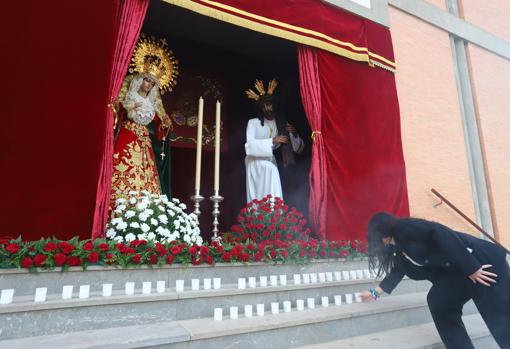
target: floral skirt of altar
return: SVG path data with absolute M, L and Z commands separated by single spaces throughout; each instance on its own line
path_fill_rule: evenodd
M 113 158 L 112 179 L 112 187 L 110 205 L 110 213 L 115 207 L 115 202 L 118 198 L 127 196 L 132 191 L 138 192 L 145 190 L 154 194 L 161 194 L 159 180 L 150 138 L 147 127 L 136 123 L 132 121 L 128 121 L 123 124 L 115 142 Z

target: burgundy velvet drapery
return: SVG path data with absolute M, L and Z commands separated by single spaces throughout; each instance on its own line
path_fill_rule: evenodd
M 120 0 L 120 5 L 118 17 L 113 60 L 113 64 L 110 77 L 109 95 L 111 101 L 117 98 L 121 88 L 133 52 L 143 24 L 149 1 L 147 0 Z M 108 108 L 105 120 L 104 133 L 104 148 L 101 161 L 100 174 L 98 181 L 93 225 L 92 236 L 94 238 L 104 235 L 104 231 L 106 226 L 111 189 L 112 157 L 113 157 L 113 113 L 112 108 Z
M 325 237 L 326 228 L 327 178 L 327 173 L 323 138 L 322 133 L 322 112 L 321 89 L 317 53 L 317 49 L 312 48 L 302 45 L 298 46 L 298 56 L 300 79 L 300 93 L 304 109 L 312 131 L 312 137 L 313 141 L 312 150 L 312 156 L 310 172 L 310 192 L 309 215 L 313 229 L 322 237 Z
M 92 230 L 93 215 L 100 160 L 104 145 L 104 124 L 109 95 L 109 80 L 113 49 L 117 1 L 91 0 L 57 0 L 51 1 L 26 0 L 3 2 L 0 14 L 0 40 L 2 51 L 0 58 L 5 78 L 1 85 L 0 170 L 0 236 L 21 236 L 26 241 L 54 235 L 64 240 L 78 235 L 82 238 L 89 238 Z
M 365 239 L 367 222 L 372 214 L 378 211 L 388 211 L 400 216 L 409 215 L 405 167 L 402 148 L 399 109 L 394 74 L 382 69 L 375 68 L 319 50 L 317 52 L 321 92 L 323 123 L 322 128 L 328 177 L 327 188 L 328 195 L 326 205 L 327 212 L 326 229 L 326 236 L 329 240 L 346 239 Z

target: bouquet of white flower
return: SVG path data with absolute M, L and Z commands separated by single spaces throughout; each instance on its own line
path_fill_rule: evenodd
M 107 223 L 106 238 L 120 242 L 130 242 L 134 240 L 152 240 L 160 242 L 180 241 L 190 245 L 194 244 L 201 245 L 203 241 L 200 235 L 200 231 L 197 224 L 197 218 L 194 213 L 188 214 L 184 211 L 186 209 L 186 205 L 175 198 L 169 199 L 164 195 L 159 195 L 151 194 L 146 191 L 139 192 L 130 192 L 128 198 L 120 198 L 116 200 L 116 206 L 113 212 L 113 218 Z

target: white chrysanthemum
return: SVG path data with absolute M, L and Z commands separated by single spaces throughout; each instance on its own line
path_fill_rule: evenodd
M 116 231 L 112 228 L 111 228 L 106 231 L 106 237 L 111 239 L 112 238 L 116 236 Z
M 132 210 L 128 210 L 124 215 L 126 218 L 130 218 L 135 216 L 136 214 L 136 212 Z
M 160 215 L 157 217 L 161 223 L 166 224 L 168 223 L 168 217 L 165 215 Z
M 160 205 L 157 206 L 157 207 L 160 211 L 164 212 L 165 210 L 164 206 Z
M 139 196 L 139 193 L 136 191 L 131 191 L 130 190 L 129 195 L 134 196 Z
M 124 241 L 124 237 L 122 236 L 117 236 L 112 239 L 117 242 L 122 242 Z
M 116 225 L 124 220 L 121 219 L 123 218 L 118 217 L 117 218 L 113 218 L 110 222 L 112 225 Z
M 184 241 L 189 244 L 191 241 L 191 237 L 188 235 L 184 235 L 183 238 Z
M 157 226 L 159 225 L 159 223 L 156 219 L 152 218 L 151 217 L 150 221 L 152 225 Z
M 175 198 L 172 198 L 172 200 L 173 202 L 178 204 L 179 203 L 180 203 L 179 199 Z
M 119 230 L 125 231 L 128 225 L 126 224 L 128 223 L 121 221 L 123 222 L 118 223 L 117 228 Z
M 181 225 L 179 220 L 175 220 L 174 223 L 174 227 L 177 229 L 179 229 L 180 225 Z
M 147 240 L 147 234 L 143 233 L 139 234 L 138 233 L 137 238 L 140 240 Z
M 153 232 L 149 232 L 147 235 L 147 240 L 155 240 L 156 236 Z
M 159 226 L 154 230 L 158 233 L 161 234 L 164 230 L 165 229 L 161 226 Z
M 147 208 L 148 204 L 147 202 L 143 201 L 139 203 L 138 203 L 136 207 L 137 207 L 138 210 L 143 211 Z
M 126 202 L 126 199 L 124 198 L 119 198 L 116 200 L 116 204 L 121 204 Z
M 151 215 L 153 215 L 154 214 L 154 210 L 153 210 L 149 208 L 147 209 L 143 212 L 150 216 Z
M 168 197 L 167 196 L 163 194 L 161 197 L 162 202 L 167 203 L 168 201 Z
M 140 213 L 139 216 L 138 216 L 141 221 L 144 222 L 148 219 L 148 216 L 142 213 Z
M 144 223 L 142 223 L 141 226 L 142 231 L 145 233 L 146 233 L 150 230 L 150 226 L 148 224 Z
M 131 233 L 127 233 L 129 234 L 126 234 L 125 239 L 128 242 L 130 242 L 136 239 L 136 238 L 135 234 Z
M 129 199 L 129 203 L 133 205 L 137 203 L 137 199 L 133 197 Z
M 175 212 L 172 210 L 167 210 L 167 213 L 172 217 L 176 216 L 175 215 Z
M 131 222 L 130 225 L 130 227 L 135 228 L 135 229 L 140 228 L 140 224 L 137 222 Z
M 182 209 L 184 209 L 182 210 L 186 209 L 186 205 L 184 203 L 180 203 L 178 206 Z

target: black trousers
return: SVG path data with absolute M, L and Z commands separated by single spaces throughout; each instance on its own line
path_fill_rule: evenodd
M 500 263 L 486 263 L 494 266 L 485 270 L 498 274 L 497 283 L 489 287 L 473 283 L 470 279 L 454 272 L 438 272 L 432 281 L 433 285 L 427 296 L 428 305 L 436 327 L 443 342 L 448 349 L 467 349 L 474 348 L 461 319 L 463 305 L 472 298 L 491 333 L 500 347 L 504 349 L 510 349 L 510 269 L 507 261 Z

